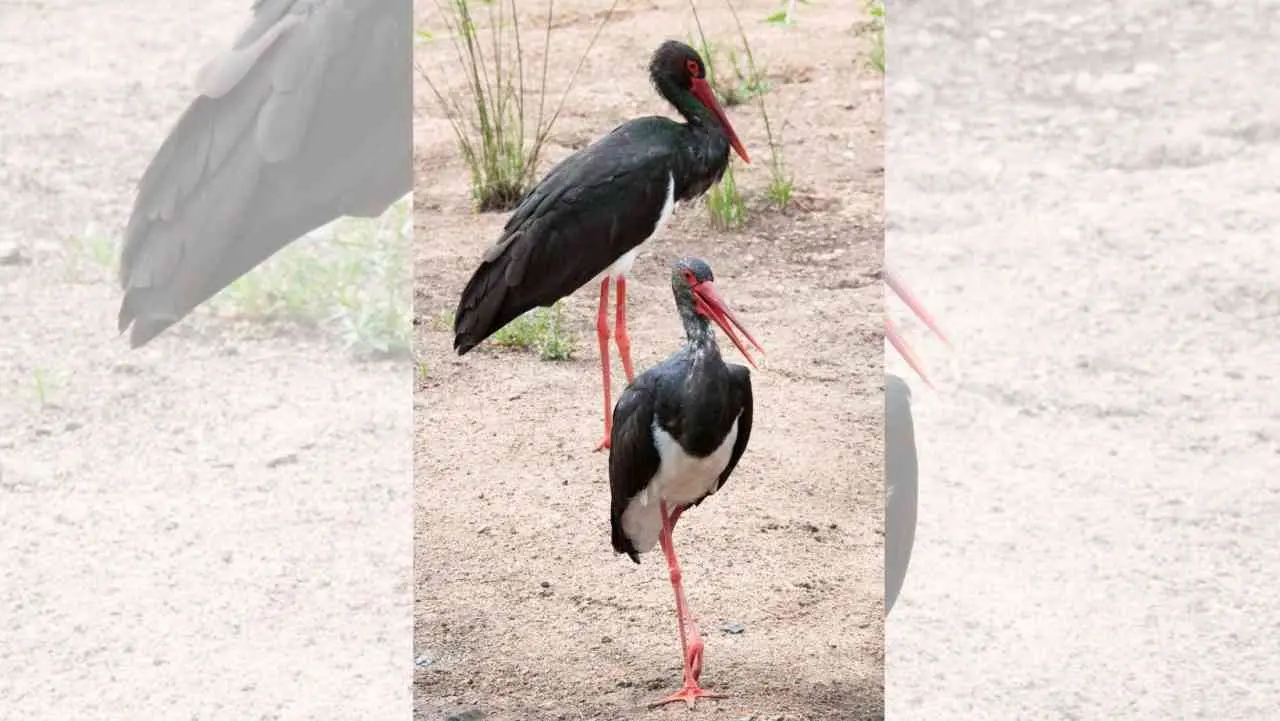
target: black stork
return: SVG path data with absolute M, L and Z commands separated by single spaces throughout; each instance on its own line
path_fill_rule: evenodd
M 657 92 L 677 109 L 685 123 L 654 115 L 631 120 L 557 164 L 523 199 L 505 225 L 502 236 L 487 252 L 463 291 L 456 311 L 454 348 L 460 356 L 522 314 L 537 306 L 548 307 L 595 279 L 601 283 L 596 325 L 604 392 L 604 435 L 596 450 L 608 449 L 612 438 L 608 306 L 610 280 L 616 281 L 615 339 L 628 383 L 634 379 L 626 321 L 626 277 L 642 244 L 659 233 L 669 219 L 675 203 L 699 197 L 724 175 L 731 146 L 746 163 L 750 160 L 706 79 L 706 66 L 695 50 L 680 42 L 666 41 L 653 54 L 648 71 Z
M 914 543 L 918 504 L 918 462 L 911 405 L 911 390 L 903 378 L 886 373 L 885 386 L 885 487 L 886 497 L 884 571 L 885 575 L 885 616 L 890 613 L 903 586 Z M 927 326 L 946 343 L 946 337 L 923 306 L 892 271 L 885 269 L 885 282 Z M 926 384 L 930 384 L 917 357 L 886 315 L 886 335 L 892 345 Z
M 118 278 L 124 293 L 118 317 L 119 333 L 131 327 L 130 346 L 142 347 L 224 288 L 299 237 L 341 216 L 376 217 L 412 189 L 412 0 L 255 0 L 252 19 L 231 49 L 204 66 L 197 80 L 200 90 L 143 173 L 124 237 Z
M 667 562 L 674 592 L 683 657 L 683 687 L 654 706 L 683 700 L 692 708 L 697 698 L 723 698 L 699 686 L 704 644 L 685 600 L 681 573 L 671 535 L 680 515 L 723 487 L 745 451 L 752 430 L 753 400 L 749 369 L 723 361 L 709 322 L 714 321 L 754 367 L 753 360 L 735 331 L 735 326 L 755 348 L 762 350 L 717 293 L 711 268 L 701 259 L 684 259 L 675 264 L 671 280 L 676 305 L 688 339 L 685 346 L 636 378 L 622 393 L 613 414 L 609 472 L 612 498 L 611 509 L 612 547 L 638 564 L 640 556 L 659 542 Z

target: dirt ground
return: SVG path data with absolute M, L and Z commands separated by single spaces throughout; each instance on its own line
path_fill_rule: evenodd
M 415 400 L 417 526 L 415 719 L 434 721 L 474 708 L 488 721 L 547 719 L 646 719 L 700 717 L 839 721 L 882 718 L 882 381 L 880 256 L 882 83 L 855 55 L 855 20 L 832 3 L 803 6 L 798 28 L 773 28 L 760 22 L 776 5 L 745 1 L 740 7 L 758 58 L 770 67 L 773 111 L 786 120 L 786 152 L 807 208 L 782 215 L 762 210 L 768 148 L 758 110 L 744 105 L 728 111 L 756 164 L 736 169 L 755 210 L 750 226 L 728 234 L 710 229 L 704 207 L 681 207 L 665 233 L 637 261 L 629 288 L 630 325 L 637 373 L 676 349 L 682 338 L 670 291 L 669 265 L 678 255 L 697 254 L 713 265 L 720 287 L 769 353 L 753 377 L 757 411 L 750 448 L 725 490 L 685 517 L 676 534 L 691 605 L 706 638 L 704 685 L 732 696 L 726 700 L 648 711 L 644 705 L 679 685 L 680 659 L 672 596 L 661 554 L 645 556 L 640 566 L 612 553 L 608 530 L 607 454 L 590 452 L 602 430 L 599 365 L 594 332 L 595 293 L 586 289 L 568 300 L 566 317 L 577 337 L 577 353 L 569 362 L 545 362 L 530 353 L 481 347 L 462 359 L 452 353 L 449 315 L 484 249 L 497 238 L 506 213 L 475 217 L 450 130 L 420 79 L 415 127 L 418 185 L 415 313 L 420 324 L 417 351 L 427 367 Z M 632 116 L 672 112 L 651 90 L 644 68 L 660 41 L 695 30 L 685 3 L 626 1 L 586 64 L 555 133 L 545 168 Z M 596 25 L 598 2 L 558 2 L 550 85 L 557 96 Z M 699 11 L 710 38 L 736 38 L 731 16 L 712 5 Z M 453 52 L 444 42 L 419 48 L 419 59 L 434 71 Z M 526 34 L 540 38 L 543 10 L 521 2 Z M 541 68 L 541 40 L 526 43 L 527 60 Z M 418 25 L 431 28 L 435 7 L 420 2 Z M 623 377 L 614 352 L 615 400 Z M 741 623 L 739 636 L 721 630 Z
M 920 525 L 910 574 L 887 627 L 887 717 L 904 721 L 968 720 L 1219 719 L 1270 721 L 1280 708 L 1280 635 L 1276 627 L 1280 548 L 1280 268 L 1276 254 L 1280 117 L 1275 3 L 1141 1 L 1092 5 L 1056 0 L 937 3 L 915 0 L 893 4 L 889 26 L 888 256 L 944 324 L 958 347 L 952 356 L 922 341 L 924 359 L 937 373 L 941 393 L 915 393 L 921 479 Z
M 342 718 L 392 718 L 408 709 L 409 564 L 409 372 L 405 365 L 356 363 L 330 342 L 261 328 L 232 328 L 203 312 L 143 350 L 131 351 L 114 330 L 119 296 L 108 269 L 92 265 L 73 241 L 91 224 L 118 235 L 130 211 L 134 182 L 191 96 L 190 80 L 203 62 L 226 46 L 248 18 L 248 0 L 131 0 L 111 3 L 4 3 L 0 8 L 0 394 L 0 679 L 0 718 L 191 719 Z

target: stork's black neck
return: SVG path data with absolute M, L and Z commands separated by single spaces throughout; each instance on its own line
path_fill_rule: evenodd
M 658 75 L 652 79 L 659 94 L 672 105 L 691 127 L 702 129 L 714 129 L 724 136 L 724 131 L 717 117 L 687 88 L 683 87 L 676 81 L 665 75 Z
M 660 95 L 669 102 L 686 121 L 684 125 L 685 132 L 680 144 L 682 168 L 678 193 L 679 199 L 686 200 L 702 195 L 711 185 L 720 180 L 728 164 L 730 148 L 729 137 L 720 120 L 687 88 L 666 76 L 659 75 L 653 78 L 653 82 Z
M 711 327 L 709 320 L 695 311 L 692 302 L 680 302 L 678 308 L 689 346 L 693 349 L 705 348 L 718 351 L 714 331 Z

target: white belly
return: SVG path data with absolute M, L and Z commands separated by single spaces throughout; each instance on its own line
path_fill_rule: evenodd
M 666 501 L 669 507 L 691 503 L 715 490 L 720 475 L 728 465 L 738 433 L 738 419 L 735 419 L 729 431 L 719 447 L 704 459 L 688 455 L 673 438 L 654 423 L 652 429 L 661 462 L 657 473 L 646 489 L 634 496 L 622 516 L 622 529 L 640 554 L 651 550 L 657 542 L 661 528 L 660 501 Z
M 638 245 L 620 257 L 603 272 L 596 277 L 593 282 L 598 282 L 607 276 L 616 280 L 628 274 L 632 267 L 641 248 L 647 243 L 656 237 L 664 230 L 674 211 L 674 175 L 669 173 L 666 196 L 659 218 L 656 223 L 652 232 Z

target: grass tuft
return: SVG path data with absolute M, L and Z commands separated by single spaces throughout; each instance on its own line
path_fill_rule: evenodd
M 619 2 L 614 0 L 578 61 L 555 110 L 546 114 L 547 82 L 555 1 L 548 2 L 542 64 L 536 87 L 526 86 L 525 55 L 515 0 L 436 0 L 438 15 L 453 46 L 458 63 L 451 73 L 465 76 L 466 92 L 449 94 L 421 64 L 417 67 L 450 123 L 463 159 L 469 169 L 473 199 L 479 212 L 506 211 L 515 207 L 534 183 L 542 150 L 586 59 Z M 475 3 L 487 7 L 484 37 L 472 8 Z M 439 34 L 420 29 L 415 37 L 419 44 L 434 42 Z M 538 95 L 536 111 L 527 105 L 530 92 Z
M 881 73 L 885 73 L 885 8 L 882 0 L 866 0 L 866 10 L 870 18 L 871 48 L 869 52 L 868 63 L 870 67 Z
M 707 192 L 706 204 L 713 227 L 724 230 L 734 228 L 745 224 L 748 218 L 745 201 L 737 187 L 731 159 L 720 181 Z M 716 70 L 717 46 L 709 41 L 702 26 L 694 0 L 689 0 L 689 6 L 695 21 L 698 33 L 698 40 L 687 43 L 694 47 L 702 57 L 706 66 L 707 76 L 709 83 L 723 105 L 728 106 L 725 88 Z
M 772 175 L 767 191 L 767 196 L 774 207 L 780 210 L 786 210 L 791 203 L 794 191 L 794 181 L 780 169 L 771 169 Z
M 749 49 L 744 57 L 736 48 L 731 47 L 726 50 L 728 64 L 733 74 L 729 83 L 720 82 L 720 93 L 724 107 L 731 107 L 743 104 L 757 97 L 761 97 L 770 89 L 765 68 L 758 67 L 750 59 Z
M 571 359 L 575 350 L 576 337 L 564 322 L 561 304 L 557 303 L 550 308 L 536 308 L 514 320 L 493 334 L 490 342 L 496 346 L 535 352 L 543 361 L 563 361 Z
M 53 381 L 43 369 L 38 367 L 33 370 L 33 387 L 36 399 L 42 409 L 47 408 L 50 404 L 50 397 L 52 393 L 52 389 Z
M 65 252 L 64 257 L 67 280 L 73 283 L 95 283 L 113 280 L 118 266 L 118 240 L 95 225 L 91 223 L 82 234 L 72 237 Z
M 213 306 L 219 314 L 262 322 L 280 321 L 319 327 L 337 336 L 348 350 L 362 355 L 399 356 L 408 352 L 412 336 L 411 307 L 412 303 L 410 198 L 401 199 L 378 219 L 342 218 L 314 233 L 315 237 L 293 242 L 263 264 L 242 277 L 214 298 Z
M 786 168 L 783 153 L 781 139 L 774 131 L 768 111 L 765 93 L 760 93 L 758 97 L 760 110 L 765 127 L 770 151 L 770 181 L 767 191 L 767 196 L 772 204 L 779 210 L 786 210 L 791 201 L 795 183 Z M 749 67 L 752 73 L 757 73 L 757 68 L 749 40 L 743 24 L 731 0 L 726 1 L 738 31 Z M 794 12 L 794 2 L 788 8 L 789 14 Z
M 741 105 L 763 95 L 770 89 L 766 69 L 756 65 L 750 55 L 749 49 L 744 51 L 732 45 L 722 45 L 706 38 L 699 23 L 699 39 L 687 38 L 686 42 L 702 56 L 707 66 L 707 79 L 721 104 L 727 108 Z
M 793 26 L 796 22 L 795 14 L 797 3 L 807 5 L 809 4 L 809 0 L 787 0 L 780 8 L 765 18 L 765 22 L 770 24 L 782 26 Z
M 770 179 L 766 192 L 769 203 L 781 211 L 790 206 L 794 190 L 794 182 L 786 167 L 781 139 L 775 129 L 769 114 L 766 98 L 770 89 L 765 68 L 757 63 L 744 26 L 732 0 L 724 0 L 736 24 L 741 48 L 730 45 L 727 54 L 734 70 L 735 80 L 731 83 L 725 83 L 716 72 L 718 45 L 708 40 L 701 24 L 695 3 L 690 0 L 690 6 L 698 31 L 698 42 L 689 42 L 704 56 L 713 88 L 726 106 L 752 99 L 757 100 L 765 127 L 770 151 L 769 173 Z M 747 224 L 748 213 L 745 201 L 738 188 L 731 163 L 720 182 L 707 193 L 707 206 L 713 227 L 721 229 L 731 229 Z M 793 21 L 794 3 L 789 3 L 782 11 L 789 25 Z M 766 20 L 777 23 L 774 15 Z
M 721 181 L 710 189 L 707 194 L 706 200 L 713 226 L 722 230 L 737 228 L 745 224 L 748 217 L 745 201 L 737 186 L 732 163 L 726 169 Z
M 215 314 L 257 322 L 284 322 L 320 328 L 343 342 L 347 349 L 361 355 L 398 356 L 408 351 L 411 335 L 412 284 L 410 251 L 412 242 L 411 201 L 407 196 L 391 206 L 380 219 L 342 218 L 289 245 L 215 296 L 207 305 Z M 77 282 L 114 283 L 120 240 L 91 227 L 85 233 L 69 240 L 66 261 L 69 272 Z

